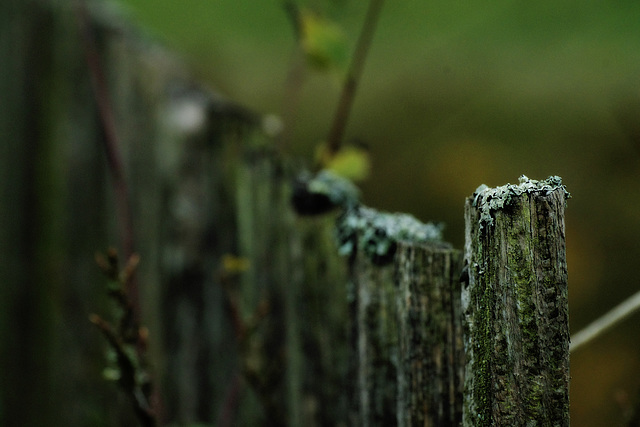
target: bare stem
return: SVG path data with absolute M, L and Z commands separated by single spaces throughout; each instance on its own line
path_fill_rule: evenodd
M 125 259 L 129 259 L 135 252 L 133 224 L 127 184 L 125 177 L 116 124 L 108 89 L 100 58 L 97 52 L 94 35 L 91 27 L 89 15 L 85 2 L 80 0 L 76 4 L 76 11 L 87 63 L 89 70 L 95 98 L 104 133 L 103 144 L 105 151 L 109 170 L 111 174 L 115 198 L 121 247 Z M 137 320 L 140 312 L 139 301 L 139 293 L 136 278 L 132 277 L 128 284 L 127 292 L 134 306 Z
M 586 327 L 572 336 L 571 339 L 570 351 L 573 352 L 601 335 L 640 309 L 640 291 L 639 291 L 617 306 L 599 318 L 594 321 Z
M 119 147 L 119 142 L 115 118 L 111 106 L 111 102 L 101 61 L 96 49 L 94 36 L 91 26 L 88 10 L 84 1 L 78 1 L 76 10 L 86 57 L 95 98 L 104 133 L 103 143 L 110 172 L 112 176 L 118 214 L 118 221 L 120 228 L 120 238 L 125 259 L 129 258 L 134 252 L 134 244 L 132 218 L 128 195 L 128 190 L 125 178 L 124 169 Z
M 359 36 L 354 53 L 343 87 L 332 125 L 327 140 L 327 147 L 330 154 L 334 154 L 339 151 L 341 145 L 348 119 L 354 100 L 357 87 L 361 77 L 364 64 L 375 30 L 384 0 L 370 0 L 363 27 Z
M 305 68 L 303 54 L 299 45 L 297 45 L 292 55 L 291 63 L 285 84 L 283 100 L 282 120 L 284 124 L 284 128 L 278 139 L 278 147 L 282 153 L 289 145 L 293 136 L 295 123 L 301 96 L 301 91 L 305 78 Z

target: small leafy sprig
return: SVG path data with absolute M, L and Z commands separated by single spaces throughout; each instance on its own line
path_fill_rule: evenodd
M 114 302 L 114 325 L 96 314 L 91 314 L 88 319 L 100 330 L 107 341 L 109 346 L 107 353 L 109 364 L 104 371 L 104 377 L 109 380 L 115 381 L 122 390 L 130 397 L 136 414 L 142 426 L 148 427 L 157 426 L 157 415 L 154 411 L 152 403 L 153 393 L 151 378 L 148 372 L 146 360 L 148 331 L 145 327 L 140 326 L 136 318 L 134 306 L 127 291 L 139 262 L 139 256 L 135 254 L 131 255 L 121 270 L 116 249 L 109 249 L 106 255 L 96 254 L 96 262 L 108 280 L 108 294 Z

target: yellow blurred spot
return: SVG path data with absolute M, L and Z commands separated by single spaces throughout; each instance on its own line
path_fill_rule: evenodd
M 249 269 L 250 265 L 249 259 L 244 257 L 239 257 L 229 254 L 225 254 L 222 259 L 223 268 L 225 272 L 235 274 L 243 272 Z
M 365 180 L 369 176 L 371 168 L 371 160 L 369 152 L 366 148 L 350 145 L 342 147 L 337 153 L 332 154 L 325 144 L 320 144 L 316 150 L 316 158 L 318 163 L 325 169 L 329 170 L 342 177 L 350 180 L 356 182 Z
M 301 32 L 301 45 L 305 53 L 308 63 L 316 69 L 323 70 L 341 65 L 346 62 L 348 55 L 347 43 L 345 36 L 340 27 L 309 10 L 302 10 L 300 14 Z

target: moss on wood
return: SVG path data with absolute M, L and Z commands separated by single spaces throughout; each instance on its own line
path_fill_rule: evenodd
M 569 424 L 568 401 L 569 370 L 566 256 L 564 242 L 564 211 L 566 200 L 569 196 L 559 177 L 551 177 L 543 181 L 530 180 L 523 176 L 519 185 L 507 185 L 493 189 L 482 187 L 465 203 L 466 243 L 465 258 L 469 271 L 469 281 L 463 290 L 467 360 L 465 388 L 464 425 L 470 425 L 565 425 Z

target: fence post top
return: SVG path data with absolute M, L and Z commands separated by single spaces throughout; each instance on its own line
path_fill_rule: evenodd
M 551 176 L 544 180 L 533 180 L 522 174 L 519 178 L 519 184 L 507 184 L 499 187 L 491 188 L 483 184 L 476 189 L 470 199 L 472 199 L 472 206 L 481 211 L 480 222 L 480 228 L 483 228 L 485 224 L 493 225 L 493 219 L 490 212 L 502 209 L 512 203 L 513 199 L 524 194 L 531 194 L 535 193 L 547 195 L 555 191 L 560 191 L 564 193 L 565 200 L 571 197 L 570 193 L 566 189 L 565 185 L 562 184 L 562 178 L 558 176 Z

